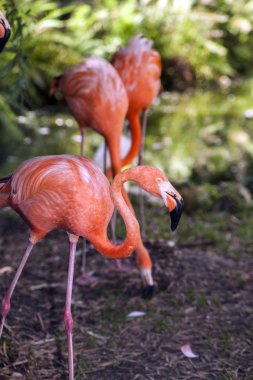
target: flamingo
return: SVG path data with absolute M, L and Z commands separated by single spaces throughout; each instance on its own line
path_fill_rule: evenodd
M 85 135 L 87 128 L 91 128 L 104 137 L 109 150 L 112 164 L 113 177 L 121 170 L 120 151 L 120 138 L 124 125 L 124 121 L 128 106 L 128 100 L 125 88 L 119 75 L 112 65 L 104 59 L 95 57 L 88 57 L 80 64 L 70 69 L 60 76 L 55 78 L 50 87 L 49 94 L 52 98 L 58 88 L 61 92 L 71 112 L 79 125 L 81 133 L 81 156 L 84 156 L 84 147 Z
M 49 232 L 56 229 L 63 229 L 68 233 L 70 244 L 69 262 L 64 320 L 68 341 L 68 352 L 69 380 L 74 380 L 73 345 L 73 320 L 71 310 L 71 304 L 76 246 L 79 236 L 83 236 L 89 240 L 99 252 L 109 258 L 121 258 L 128 257 L 138 245 L 140 238 L 139 226 L 136 217 L 125 201 L 122 194 L 123 184 L 127 181 L 133 181 L 150 193 L 162 199 L 169 210 L 171 218 L 171 230 L 176 229 L 182 212 L 183 201 L 180 195 L 174 188 L 161 171 L 151 166 L 139 166 L 125 170 L 117 175 L 111 185 L 106 177 L 98 167 L 87 158 L 69 155 L 36 157 L 26 161 L 12 174 L 0 180 L 0 208 L 9 206 L 19 214 L 30 227 L 30 236 L 27 248 L 10 286 L 2 302 L 1 315 L 0 338 L 2 334 L 6 318 L 10 310 L 10 301 L 16 285 L 24 267 L 35 244 Z M 126 224 L 126 236 L 124 242 L 119 245 L 114 244 L 107 238 L 107 229 L 115 205 Z
M 122 162 L 122 166 L 130 164 L 135 157 L 139 154 L 139 164 L 142 164 L 142 154 L 148 111 L 154 99 L 157 95 L 160 89 L 161 85 L 160 79 L 162 66 L 161 62 L 161 58 L 158 52 L 152 48 L 153 42 L 144 38 L 139 34 L 130 39 L 127 46 L 123 46 L 116 52 L 112 55 L 112 64 L 118 72 L 125 86 L 129 102 L 127 117 L 130 123 L 132 139 L 132 146 L 128 153 Z M 140 115 L 143 110 L 142 128 L 140 122 Z
M 161 84 L 160 80 L 162 67 L 161 58 L 158 52 L 152 48 L 153 42 L 144 38 L 139 34 L 129 40 L 128 45 L 120 48 L 112 57 L 112 63 L 118 72 L 125 86 L 127 92 L 129 103 L 127 114 L 131 129 L 132 145 L 128 153 L 122 162 L 122 166 L 130 164 L 134 158 L 138 155 L 138 164 L 142 166 L 143 160 L 143 153 L 148 111 L 154 99 L 160 90 Z M 143 196 L 141 193 L 140 202 L 140 209 L 142 232 L 143 238 L 145 234 L 144 209 L 144 203 Z M 140 115 L 143 110 L 142 123 L 142 127 L 140 123 Z
M 11 30 L 10 31 L 10 26 L 7 20 L 4 16 L 2 12 L 0 10 L 0 52 L 2 51 L 4 47 L 10 36 Z

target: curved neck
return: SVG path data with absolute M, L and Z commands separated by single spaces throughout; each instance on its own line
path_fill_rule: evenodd
M 139 224 L 135 216 L 133 211 L 129 207 L 126 202 L 124 198 L 124 191 L 123 184 L 128 180 L 135 180 L 128 175 L 132 169 L 128 170 L 118 174 L 115 178 L 112 184 L 110 189 L 112 201 L 122 217 L 126 227 L 126 237 L 123 243 L 119 245 L 115 245 L 108 239 L 107 232 L 108 224 L 103 231 L 96 231 L 93 236 L 89 239 L 98 251 L 102 254 L 110 258 L 124 258 L 129 256 L 136 248 L 140 241 L 141 237 L 140 238 Z
M 126 156 L 121 162 L 121 167 L 122 167 L 131 163 L 132 163 L 133 159 L 139 154 L 139 152 L 141 145 L 141 136 L 142 134 L 140 122 L 140 112 L 133 112 L 127 115 L 130 123 L 131 129 L 131 134 L 132 144 L 130 149 Z

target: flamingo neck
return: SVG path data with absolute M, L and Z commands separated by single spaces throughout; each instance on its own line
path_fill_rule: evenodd
M 142 134 L 140 122 L 140 112 L 138 111 L 136 112 L 129 112 L 128 115 L 128 119 L 130 123 L 131 129 L 131 136 L 132 142 L 131 147 L 125 158 L 121 161 L 121 167 L 122 167 L 131 163 L 132 163 L 133 159 L 139 154 L 139 152 L 141 145 L 141 136 Z
M 140 236 L 139 225 L 133 211 L 129 207 L 126 202 L 124 198 L 124 191 L 123 185 L 125 181 L 131 180 L 135 180 L 128 174 L 132 169 L 128 170 L 118 174 L 115 178 L 111 186 L 110 191 L 112 200 L 114 204 L 124 221 L 126 228 L 126 237 L 123 243 L 119 245 L 115 245 L 108 239 L 107 232 L 108 224 L 105 228 L 103 232 L 100 231 L 95 234 L 92 239 L 90 239 L 92 243 L 99 252 L 106 256 L 110 258 L 123 258 L 127 257 L 135 250 L 139 243 L 141 238 Z

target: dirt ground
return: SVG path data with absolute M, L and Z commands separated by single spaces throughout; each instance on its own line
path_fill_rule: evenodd
M 248 380 L 253 379 L 253 255 L 246 251 L 239 259 L 227 256 L 215 248 L 211 241 L 194 241 L 190 244 L 179 244 L 172 248 L 166 243 L 147 243 L 154 265 L 153 273 L 156 284 L 155 294 L 151 300 L 142 300 L 140 279 L 133 256 L 126 261 L 133 266 L 132 274 L 108 269 L 108 261 L 89 247 L 88 267 L 94 269 L 100 280 L 91 286 L 74 285 L 73 295 L 74 340 L 76 380 L 166 380 L 183 379 Z M 63 321 L 68 258 L 68 238 L 63 232 L 53 232 L 35 247 L 13 296 L 12 306 L 0 345 L 0 380 L 18 379 L 33 380 L 64 380 L 68 378 L 67 361 L 67 345 Z M 28 230 L 22 222 L 1 213 L 0 224 L 0 297 L 4 295 L 27 244 Z M 188 360 L 179 349 L 183 344 L 190 344 L 197 358 Z M 133 311 L 141 311 L 145 313 L 142 317 L 129 318 L 128 314 Z M 80 257 L 76 258 L 76 276 L 80 270 Z

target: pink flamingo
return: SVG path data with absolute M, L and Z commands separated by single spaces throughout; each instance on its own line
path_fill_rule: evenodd
M 0 180 L 0 208 L 9 206 L 19 214 L 30 227 L 30 234 L 29 243 L 11 284 L 2 302 L 2 321 L 0 327 L 0 338 L 2 333 L 5 321 L 10 309 L 10 303 L 13 292 L 24 267 L 35 244 L 49 232 L 55 229 L 63 229 L 69 234 L 70 246 L 69 264 L 64 319 L 68 343 L 69 380 L 74 380 L 73 349 L 73 321 L 71 311 L 72 287 L 73 283 L 75 254 L 78 237 L 83 236 L 89 240 L 100 253 L 110 258 L 121 258 L 128 257 L 138 245 L 140 240 L 139 225 L 134 214 L 125 202 L 122 192 L 124 182 L 133 181 L 150 193 L 158 197 L 162 198 L 170 213 L 172 231 L 177 227 L 182 212 L 183 200 L 161 171 L 151 166 L 140 166 L 123 171 L 116 176 L 111 186 L 102 171 L 91 161 L 86 158 L 68 155 L 52 156 L 36 157 L 25 162 L 12 174 Z M 126 224 L 126 238 L 122 244 L 116 245 L 109 241 L 107 234 L 107 229 L 115 205 Z
M 60 76 L 53 80 L 48 95 L 53 96 L 57 90 L 60 90 L 71 112 L 79 125 L 81 133 L 81 156 L 84 156 L 84 146 L 86 129 L 90 128 L 100 134 L 104 137 L 109 150 L 112 166 L 113 176 L 117 174 L 121 169 L 120 150 L 120 138 L 124 125 L 124 121 L 128 106 L 128 100 L 125 88 L 120 77 L 115 69 L 110 63 L 103 59 L 95 57 L 88 57 L 80 64 L 70 69 Z
M 157 95 L 161 87 L 161 79 L 160 81 L 162 67 L 161 58 L 158 52 L 152 48 L 153 42 L 139 35 L 137 35 L 130 39 L 127 46 L 123 46 L 116 52 L 112 55 L 112 63 L 118 72 L 123 82 L 126 89 L 129 102 L 127 117 L 130 123 L 132 139 L 132 145 L 130 150 L 122 162 L 122 166 L 129 164 L 139 153 L 139 164 L 142 164 L 142 153 L 146 127 L 148 111 L 154 99 Z M 143 114 L 142 127 L 140 123 L 140 115 L 143 110 Z

